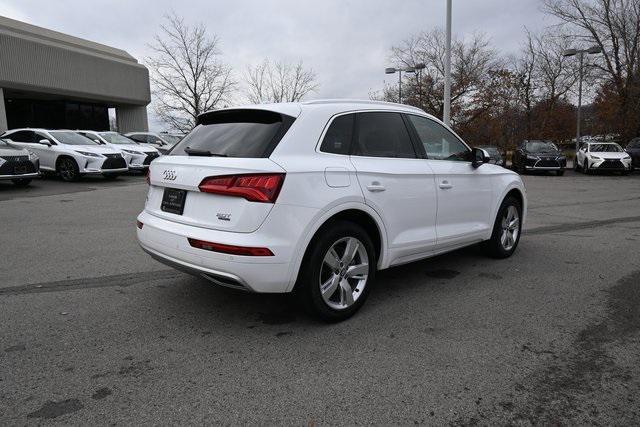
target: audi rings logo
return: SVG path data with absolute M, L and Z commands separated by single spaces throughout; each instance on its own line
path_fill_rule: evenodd
M 165 180 L 172 181 L 176 180 L 177 176 L 175 170 L 164 170 L 163 173 L 163 179 Z

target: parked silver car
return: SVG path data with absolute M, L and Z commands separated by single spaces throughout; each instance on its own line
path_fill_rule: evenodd
M 33 179 L 39 176 L 39 158 L 32 151 L 18 147 L 3 139 L 0 139 L 0 180 L 10 180 L 15 184 L 19 186 L 28 186 Z

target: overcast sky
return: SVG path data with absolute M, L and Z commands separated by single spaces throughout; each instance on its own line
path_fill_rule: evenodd
M 249 64 L 254 64 L 266 57 L 276 60 L 302 61 L 317 73 L 320 88 L 308 98 L 368 98 L 370 92 L 381 88 L 385 80 L 384 68 L 388 65 L 389 48 L 416 31 L 444 27 L 446 0 L 236 0 L 230 1 L 208 0 L 173 1 L 165 0 L 146 1 L 124 0 L 0 0 L 0 14 L 15 19 L 123 49 L 141 61 L 148 52 L 146 45 L 157 31 L 164 15 L 173 10 L 189 23 L 205 22 L 210 32 L 219 36 L 225 61 L 232 66 L 239 79 Z M 551 24 L 540 10 L 542 0 L 453 0 L 453 36 L 463 37 L 476 32 L 485 32 L 497 49 L 505 53 L 515 53 L 523 40 L 525 26 L 534 31 Z

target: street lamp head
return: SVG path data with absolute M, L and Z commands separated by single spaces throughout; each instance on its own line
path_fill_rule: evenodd
M 396 68 L 390 67 L 391 68 L 386 68 L 385 70 L 385 74 L 393 74 L 397 72 Z
M 408 67 L 403 70 L 403 71 L 407 73 L 415 73 L 415 71 L 416 71 L 414 67 Z
M 590 54 L 597 54 L 602 52 L 602 50 L 599 46 L 595 45 L 591 47 L 586 51 Z
M 417 70 L 425 69 L 426 67 L 427 66 L 423 63 L 417 63 L 419 64 L 415 64 L 413 68 Z
M 563 52 L 563 56 L 567 57 L 576 55 L 578 53 L 577 50 L 572 48 L 573 49 L 568 49 Z

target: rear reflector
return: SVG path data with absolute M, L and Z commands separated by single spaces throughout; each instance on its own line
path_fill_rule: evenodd
M 136 221 L 137 227 L 138 229 L 142 229 L 144 224 L 141 221 L 137 220 Z
M 189 243 L 192 247 L 205 250 L 235 255 L 252 256 L 275 256 L 268 248 L 252 247 L 246 247 L 222 244 L 210 242 L 189 238 L 188 239 Z
M 249 201 L 268 203 L 274 203 L 276 200 L 282 186 L 285 175 L 284 173 L 266 173 L 260 174 L 231 175 L 207 177 L 200 183 L 199 188 L 201 192 L 244 198 Z

